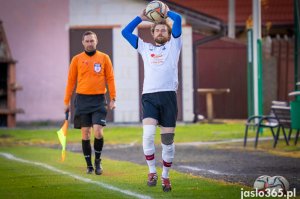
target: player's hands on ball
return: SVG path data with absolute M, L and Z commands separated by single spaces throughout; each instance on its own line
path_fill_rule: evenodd
M 154 1 L 156 0 L 152 1 L 148 4 L 147 4 L 146 8 L 143 12 L 143 15 L 148 19 L 146 19 L 142 16 L 141 17 L 141 18 L 146 20 L 151 22 L 158 23 L 162 21 L 166 20 L 167 16 L 167 12 L 169 11 L 169 7 L 167 5 L 160 1 Z
M 167 14 L 169 10 L 170 10 L 168 6 L 166 4 L 166 10 L 165 19 L 168 17 Z
M 140 15 L 140 19 L 141 17 L 142 21 L 148 21 L 153 22 L 145 15 L 146 9 L 143 9 L 141 14 Z

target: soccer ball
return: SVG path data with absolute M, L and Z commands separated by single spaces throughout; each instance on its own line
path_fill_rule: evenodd
M 280 192 L 278 191 L 283 191 L 285 194 L 289 189 L 289 183 L 284 177 L 280 176 L 274 176 L 268 179 L 268 185 L 267 189 L 269 189 L 271 191 Z
M 153 22 L 160 22 L 167 18 L 167 5 L 160 1 L 151 1 L 147 6 L 145 12 L 145 16 L 150 20 Z
M 269 179 L 272 177 L 265 175 L 259 177 L 255 180 L 253 188 L 258 190 L 259 191 L 265 191 L 265 189 L 269 187 Z

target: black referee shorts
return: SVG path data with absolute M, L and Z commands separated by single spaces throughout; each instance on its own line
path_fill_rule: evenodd
M 104 95 L 87 95 L 77 94 L 75 100 L 75 109 L 74 124 L 74 128 L 79 129 L 83 127 L 92 127 L 92 125 L 97 124 L 102 126 L 106 126 L 107 105 L 106 100 Z
M 143 119 L 148 118 L 152 118 L 157 120 L 159 125 L 163 127 L 175 127 L 176 125 L 178 111 L 176 93 L 175 91 L 162 91 L 164 92 L 149 93 L 143 94 L 142 97 L 142 103 Z

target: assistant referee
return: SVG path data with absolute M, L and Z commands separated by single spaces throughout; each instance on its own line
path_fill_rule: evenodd
M 70 65 L 64 101 L 66 113 L 70 110 L 70 100 L 76 84 L 77 82 L 75 103 L 74 124 L 74 128 L 81 129 L 82 137 L 82 149 L 86 161 L 88 174 L 95 172 L 96 175 L 101 175 L 103 171 L 101 163 L 101 154 L 104 142 L 103 135 L 103 129 L 106 124 L 107 106 L 107 102 L 105 98 L 105 93 L 107 92 L 106 83 L 108 86 L 110 99 L 109 106 L 110 110 L 115 108 L 116 92 L 114 74 L 111 61 L 108 55 L 96 49 L 98 42 L 97 35 L 91 31 L 86 31 L 82 37 L 82 43 L 85 51 L 73 57 Z M 92 128 L 94 133 L 94 142 L 95 160 L 94 162 L 95 170 L 92 164 L 91 155 L 92 153 L 90 141 L 90 135 Z

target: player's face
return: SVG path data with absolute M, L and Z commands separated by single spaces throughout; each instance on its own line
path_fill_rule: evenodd
M 153 33 L 153 37 L 156 43 L 159 44 L 163 44 L 167 42 L 168 40 L 169 42 L 170 36 L 168 32 L 167 26 L 162 24 L 158 24 L 160 25 L 156 25 L 156 26 Z
M 96 50 L 96 47 L 98 42 L 96 36 L 93 34 L 88 35 L 84 36 L 84 41 L 83 39 L 82 43 L 84 47 L 84 50 L 88 52 L 91 52 Z

